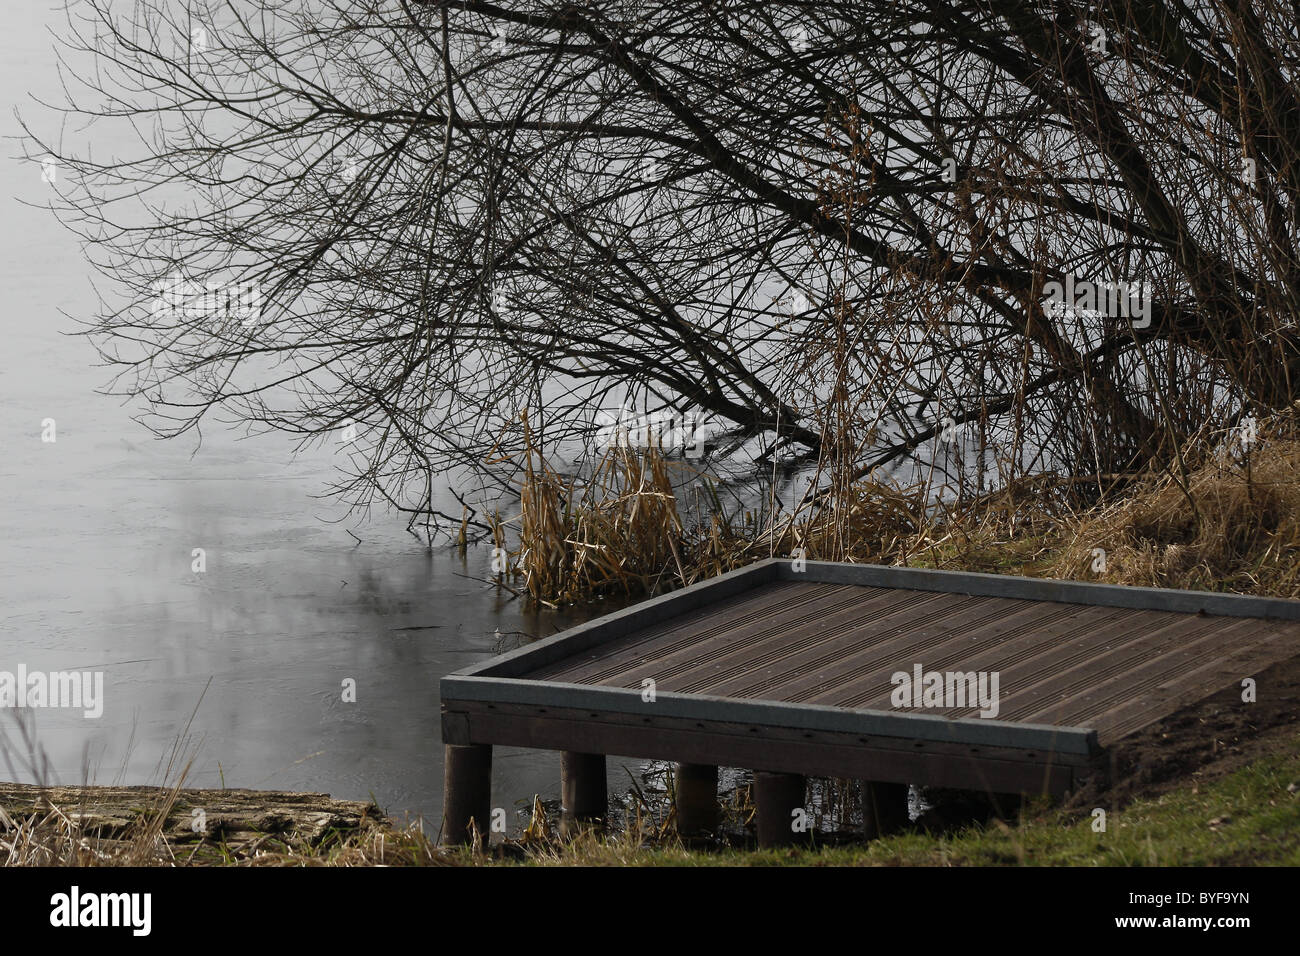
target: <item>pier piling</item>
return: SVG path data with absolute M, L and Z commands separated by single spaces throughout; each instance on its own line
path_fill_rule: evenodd
M 754 797 L 757 808 L 756 818 L 758 843 L 762 847 L 773 847 L 789 845 L 806 839 L 810 829 L 799 829 L 799 821 L 796 811 L 803 809 L 806 791 L 806 781 L 804 775 L 755 771 L 754 776 Z
M 863 836 L 869 840 L 888 835 L 904 828 L 909 821 L 908 806 L 908 786 L 904 784 L 862 780 L 862 802 Z
M 685 763 L 676 763 L 675 768 L 675 797 L 677 833 L 685 837 L 711 835 L 719 826 L 720 810 L 717 794 L 718 778 L 718 766 Z
M 444 810 L 441 843 L 448 845 L 470 845 L 473 840 L 471 825 L 476 827 L 486 843 L 490 833 L 492 747 L 487 745 L 449 745 L 445 746 L 444 787 Z
M 561 796 L 562 812 L 561 823 L 562 831 L 572 833 L 583 827 L 604 820 L 608 813 L 608 796 L 606 778 L 606 755 L 564 751 L 561 755 Z

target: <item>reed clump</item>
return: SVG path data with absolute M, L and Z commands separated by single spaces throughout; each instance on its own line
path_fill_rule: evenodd
M 523 480 L 516 567 L 528 595 L 547 606 L 576 603 L 613 595 L 652 594 L 663 588 L 672 575 L 679 581 L 685 576 L 679 553 L 683 527 L 667 459 L 656 449 L 637 450 L 615 446 L 598 462 L 589 476 L 563 476 L 548 465 L 542 456 L 530 449 Z
M 1070 505 L 1072 477 L 1048 473 L 1017 479 L 996 490 L 963 499 L 936 499 L 933 488 L 921 483 L 905 487 L 863 479 L 823 497 L 810 496 L 792 512 L 773 507 L 730 513 L 715 504 L 692 520 L 685 519 L 674 485 L 674 469 L 682 467 L 654 448 L 610 450 L 586 480 L 559 475 L 538 458 L 527 467 L 521 498 L 519 569 L 528 595 L 545 605 L 577 604 L 605 597 L 650 595 L 684 586 L 769 557 L 922 566 L 1153 586 L 1300 597 L 1300 440 L 1289 428 L 1261 434 L 1246 450 L 1230 442 L 1206 451 L 1183 476 L 1164 474 L 1137 479 L 1086 509 Z M 696 486 L 713 487 L 707 477 L 696 476 Z
M 709 476 L 677 475 L 677 486 L 692 477 L 708 489 L 715 506 L 688 522 L 674 482 L 674 470 L 682 467 L 653 446 L 639 449 L 615 447 L 602 456 L 588 477 L 561 475 L 534 452 L 525 468 L 520 495 L 519 542 L 512 568 L 528 596 L 547 606 L 584 603 L 608 597 L 650 595 L 703 580 L 768 557 L 798 554 L 810 560 L 852 560 L 890 563 L 905 553 L 927 520 L 921 488 L 900 489 L 864 480 L 833 502 L 814 502 L 792 514 L 775 515 L 758 507 L 731 514 L 719 506 Z
M 849 486 L 845 493 L 825 502 L 814 502 L 784 519 L 771 522 L 770 530 L 762 537 L 760 544 L 767 543 L 773 556 L 787 556 L 799 553 L 808 560 L 892 562 L 904 554 L 929 523 L 923 486 L 897 487 L 865 479 Z

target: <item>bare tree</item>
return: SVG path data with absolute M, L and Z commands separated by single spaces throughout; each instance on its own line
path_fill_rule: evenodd
M 523 410 L 550 447 L 591 431 L 593 408 L 617 388 L 669 409 L 701 408 L 741 437 L 813 457 L 833 448 L 844 481 L 912 460 L 934 466 L 933 442 L 970 426 L 979 432 L 978 482 L 997 482 L 1046 468 L 1066 468 L 1103 490 L 1111 475 L 1178 464 L 1188 444 L 1254 410 L 1285 408 L 1295 399 L 1300 100 L 1296 9 L 1277 0 L 1074 2 L 604 2 L 380 0 L 173 2 L 87 0 L 69 6 L 66 115 L 89 125 L 127 124 L 138 133 L 138 155 L 105 158 L 29 130 L 32 156 L 53 155 L 73 173 L 58 212 L 87 239 L 91 262 L 116 285 L 91 331 L 122 373 L 120 388 L 148 400 L 148 424 L 165 435 L 195 427 L 218 406 L 244 422 L 313 437 L 355 432 L 351 470 L 339 487 L 364 503 L 376 494 L 415 514 L 429 510 L 431 481 L 448 469 L 519 459 Z

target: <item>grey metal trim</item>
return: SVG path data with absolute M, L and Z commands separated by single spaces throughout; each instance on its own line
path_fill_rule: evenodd
M 567 708 L 617 714 L 646 715 L 704 721 L 753 724 L 807 730 L 1069 754 L 1087 757 L 1098 749 L 1096 731 L 1084 728 L 1019 723 L 977 718 L 951 719 L 934 715 L 839 708 L 827 706 L 737 699 L 695 694 L 657 693 L 653 703 L 643 701 L 639 690 L 510 678 L 451 675 L 440 680 L 440 695 L 445 706 L 453 708 L 456 701 Z
M 777 580 L 778 561 L 766 560 L 642 602 L 627 608 L 589 621 L 542 640 L 456 671 L 452 676 L 480 676 L 515 677 L 647 626 L 665 618 L 682 614 Z
M 1224 616 L 1300 620 L 1300 601 L 1208 592 L 1150 588 L 982 573 L 808 561 L 804 571 L 794 571 L 790 560 L 776 560 L 778 580 L 800 580 L 839 584 L 896 588 L 997 597 Z

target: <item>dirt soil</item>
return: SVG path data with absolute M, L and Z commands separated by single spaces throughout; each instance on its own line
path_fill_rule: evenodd
M 1109 772 L 1093 775 L 1064 802 L 1067 809 L 1086 809 L 1099 806 L 1120 808 L 1138 798 L 1153 797 L 1186 785 L 1190 781 L 1208 781 L 1229 774 L 1259 759 L 1277 754 L 1293 755 L 1300 750 L 1300 655 L 1275 665 L 1256 675 L 1256 700 L 1250 704 L 1242 701 L 1242 687 L 1233 686 L 1122 739 L 1109 749 Z

